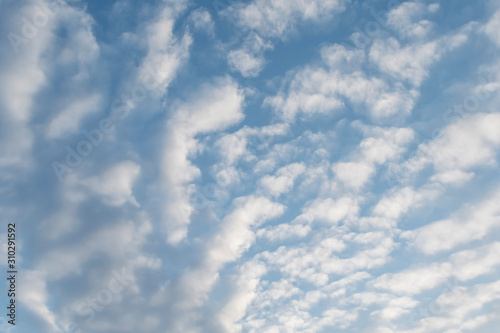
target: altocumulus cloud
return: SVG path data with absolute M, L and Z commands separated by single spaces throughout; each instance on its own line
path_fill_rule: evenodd
M 237 1 L 133 0 L 94 1 L 76 0 L 0 0 L 0 70 L 0 215 L 4 228 L 0 230 L 0 268 L 7 272 L 7 223 L 17 222 L 18 295 L 16 327 L 0 316 L 1 332 L 75 333 L 80 332 L 268 333 L 379 332 L 494 332 L 500 323 L 500 207 L 500 179 L 498 172 L 500 145 L 500 67 L 499 50 L 500 5 L 492 0 L 459 3 L 418 0 Z M 7 294 L 1 291 L 1 304 L 8 304 Z

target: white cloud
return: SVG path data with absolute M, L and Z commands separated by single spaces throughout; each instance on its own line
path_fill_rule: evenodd
M 198 8 L 190 14 L 189 18 L 195 30 L 206 33 L 210 36 L 214 37 L 214 22 L 210 14 L 207 9 L 203 8 Z
M 446 184 L 462 185 L 474 177 L 474 169 L 478 167 L 493 167 L 497 165 L 498 148 L 500 147 L 500 137 L 495 128 L 500 125 L 500 113 L 479 113 L 470 115 L 451 124 L 441 129 L 438 136 L 429 142 L 420 144 L 416 154 L 404 163 L 402 167 L 410 177 L 415 176 L 429 164 L 433 165 L 436 172 L 430 179 Z
M 395 273 L 387 273 L 379 277 L 371 283 L 376 289 L 387 290 L 400 295 L 416 295 L 439 286 L 445 285 L 449 288 L 456 284 L 453 279 L 463 282 L 469 281 L 477 277 L 482 276 L 496 271 L 496 267 L 500 265 L 500 260 L 496 254 L 500 247 L 500 243 L 496 242 L 475 249 L 458 252 L 450 256 L 449 261 L 429 264 L 425 266 L 416 268 L 412 268 Z
M 326 285 L 333 275 L 346 275 L 362 270 L 371 269 L 383 266 L 389 259 L 389 255 L 395 245 L 392 239 L 381 233 L 376 234 L 374 233 L 361 238 L 351 235 L 347 235 L 343 237 L 337 236 L 327 236 L 321 237 L 317 234 L 316 239 L 313 238 L 312 243 L 288 248 L 283 246 L 271 253 L 265 252 L 261 254 L 262 260 L 266 260 L 273 268 L 279 269 L 280 272 L 289 278 L 303 280 L 316 284 L 318 286 Z M 351 248 L 358 248 L 356 252 L 344 258 L 339 258 L 334 254 L 343 252 L 348 246 Z
M 246 39 L 241 48 L 236 50 L 231 50 L 228 54 L 228 60 L 231 70 L 240 72 L 243 77 L 257 77 L 265 64 L 263 53 L 266 50 L 272 49 L 272 44 L 264 40 L 256 34 L 250 34 Z
M 389 321 L 396 319 L 404 314 L 406 314 L 419 303 L 418 302 L 408 297 L 398 297 L 387 293 L 371 292 L 366 291 L 362 292 L 356 293 L 340 301 L 341 304 L 352 305 L 358 306 L 355 308 L 360 310 L 369 308 L 376 304 L 382 310 L 377 310 L 370 313 L 370 316 L 376 316 L 385 321 Z
M 46 83 L 47 77 L 42 58 L 43 54 L 50 45 L 52 38 L 52 30 L 55 25 L 55 20 L 49 20 L 43 29 L 37 29 L 33 38 L 27 39 L 21 35 L 23 23 L 19 18 L 20 16 L 31 17 L 40 10 L 32 2 L 28 2 L 23 8 L 19 9 L 18 16 L 10 15 L 10 17 L 4 16 L 6 22 L 10 23 L 9 28 L 11 32 L 16 34 L 26 42 L 20 45 L 13 45 L 5 44 L 5 48 L 0 55 L 2 75 L 0 79 L 0 92 L 2 109 L 1 120 L 2 133 L 0 146 L 3 153 L 0 159 L 0 166 L 13 166 L 25 168 L 31 165 L 31 149 L 34 142 L 34 134 L 29 126 L 35 105 L 35 96 Z M 8 39 L 4 39 L 7 44 Z
M 461 170 L 452 170 L 448 171 L 444 171 L 437 174 L 431 177 L 431 181 L 443 183 L 441 184 L 452 184 L 461 185 L 468 182 L 470 180 L 474 177 L 474 173 L 472 172 L 465 172 Z
M 312 229 L 309 225 L 301 225 L 299 224 L 295 225 L 284 223 L 286 224 L 282 224 L 261 229 L 257 233 L 257 237 L 262 238 L 268 239 L 270 241 L 280 241 L 291 238 L 300 238 L 304 237 L 310 233 Z
M 187 8 L 187 1 L 183 0 L 176 0 L 174 1 L 167 1 L 159 12 L 157 20 L 148 25 L 144 34 L 147 42 L 148 47 L 147 54 L 144 59 L 137 74 L 137 82 L 146 77 L 150 77 L 152 71 L 157 85 L 156 89 L 162 93 L 164 93 L 176 75 L 179 68 L 189 56 L 189 47 L 192 42 L 192 37 L 189 32 L 184 33 L 180 41 L 173 31 L 177 17 Z
M 337 180 L 343 183 L 346 187 L 350 187 L 356 190 L 361 189 L 373 175 L 375 172 L 375 168 L 371 165 L 363 163 L 355 162 L 340 162 L 333 165 L 332 168 Z
M 90 114 L 97 113 L 100 111 L 101 103 L 101 96 L 95 94 L 90 96 L 86 96 L 81 99 L 76 99 L 70 102 L 50 123 L 47 129 L 47 134 L 49 138 L 59 138 L 69 133 L 73 133 L 81 127 L 80 124 L 83 119 Z
M 173 306 L 181 312 L 175 319 L 172 325 L 178 329 L 184 331 L 192 329 L 193 323 L 191 319 L 197 309 L 207 301 L 207 296 L 219 278 L 219 272 L 225 265 L 238 259 L 248 250 L 255 240 L 254 228 L 269 220 L 280 216 L 284 211 L 285 206 L 272 202 L 265 197 L 241 197 L 234 200 L 232 211 L 224 219 L 218 232 L 206 243 L 201 263 L 183 273 L 178 285 L 174 287 L 177 293 L 181 293 L 181 297 Z M 239 318 L 252 297 L 252 291 L 242 285 L 241 295 L 230 301 L 239 306 L 239 308 L 226 311 L 220 314 L 223 324 L 230 326 Z M 168 289 L 155 294 L 155 302 L 164 302 L 169 300 L 164 297 Z M 255 283 L 256 276 L 254 275 L 250 282 Z M 259 271 L 263 269 L 260 265 L 256 266 Z
M 497 32 L 500 30 L 500 9 L 493 14 L 488 22 L 481 28 L 484 33 L 498 46 L 500 46 L 500 38 Z
M 236 161 L 241 157 L 247 153 L 247 149 L 248 141 L 247 134 L 240 130 L 233 134 L 229 134 L 225 135 L 218 140 L 215 145 L 219 149 L 222 156 L 226 162 L 232 164 Z
M 75 74 L 74 70 L 68 70 L 70 74 L 63 79 L 65 92 L 62 96 L 56 96 L 52 102 L 56 112 L 49 117 L 46 133 L 49 139 L 63 138 L 69 134 L 73 134 L 81 127 L 81 123 L 87 116 L 102 112 L 101 108 L 105 100 L 103 93 L 105 89 L 100 77 L 96 74 L 101 54 L 101 50 L 96 38 L 93 33 L 93 26 L 95 22 L 90 14 L 70 6 L 63 6 L 57 16 L 59 28 L 64 27 L 72 37 L 67 43 L 59 47 L 51 46 L 55 49 L 51 55 L 53 63 L 60 69 L 78 68 Z
M 269 199 L 261 197 L 249 197 L 237 199 L 235 205 L 237 205 L 233 212 L 226 217 L 223 222 L 222 229 L 209 244 L 209 248 L 207 254 L 209 262 L 216 267 L 223 263 L 229 262 L 238 258 L 254 242 L 255 236 L 250 228 L 258 225 L 283 213 L 285 208 L 283 205 L 272 202 Z
M 289 132 L 289 125 L 284 122 L 260 127 L 251 127 L 245 126 L 234 133 L 226 134 L 216 141 L 215 146 L 219 151 L 223 160 L 223 165 L 234 164 L 241 159 L 247 161 L 256 159 L 256 156 L 252 155 L 269 148 L 269 147 L 275 137 L 283 136 Z
M 192 101 L 179 105 L 175 113 L 167 124 L 167 131 L 162 162 L 162 175 L 164 187 L 168 200 L 164 208 L 165 224 L 168 235 L 168 243 L 177 244 L 187 236 L 187 230 L 194 208 L 191 204 L 192 187 L 190 184 L 200 173 L 199 169 L 192 165 L 189 158 L 198 151 L 198 143 L 194 136 L 224 129 L 244 119 L 242 111 L 244 96 L 235 83 L 229 79 L 220 79 L 212 84 L 206 85 L 199 90 Z
M 293 187 L 295 179 L 300 175 L 306 171 L 305 165 L 301 163 L 295 163 L 288 165 L 281 168 L 275 173 L 275 176 L 264 176 L 260 181 L 261 185 L 270 195 L 275 197 L 279 196 L 284 193 L 288 192 Z
M 396 294 L 404 294 L 411 295 L 418 294 L 425 290 L 432 289 L 446 281 L 451 275 L 452 264 L 447 263 L 442 264 L 432 264 L 419 269 L 411 269 L 393 274 L 390 273 L 382 275 L 373 282 L 373 286 L 378 289 L 388 290 Z
M 94 259 L 96 254 L 100 253 L 117 264 L 130 266 L 137 258 L 143 255 L 140 251 L 148 236 L 152 230 L 151 225 L 143 213 L 136 216 L 136 221 L 126 220 L 111 221 L 112 223 L 91 233 L 77 242 L 64 246 L 58 247 L 54 247 L 41 254 L 37 261 L 36 270 L 43 273 L 45 278 L 49 280 L 56 280 L 76 274 L 81 274 L 84 264 Z M 135 261 L 135 263 L 141 263 L 141 261 Z
M 139 206 L 133 195 L 133 186 L 134 182 L 140 174 L 141 170 L 140 166 L 131 161 L 123 161 L 112 166 L 99 175 L 82 180 L 82 185 L 87 187 L 96 194 L 101 196 L 103 201 L 107 204 L 113 206 L 120 206 L 128 202 L 134 205 Z
M 500 124 L 500 114 L 496 113 L 492 114 L 475 114 L 464 120 L 450 125 L 443 129 L 441 138 L 439 138 L 427 145 L 423 145 L 421 149 L 430 155 L 436 169 L 443 170 L 469 169 L 475 166 L 482 165 L 496 165 L 496 157 L 498 148 L 500 145 L 500 133 L 496 130 Z
M 347 218 L 351 219 L 358 215 L 359 208 L 358 204 L 354 198 L 344 197 L 337 200 L 331 198 L 314 200 L 310 205 L 303 209 L 304 210 L 303 214 L 299 215 L 296 219 L 297 222 L 302 221 L 309 223 L 325 222 L 334 225 Z
M 421 44 L 415 44 L 405 47 L 401 47 L 400 43 L 395 38 L 391 38 L 387 40 L 376 40 L 370 49 L 370 59 L 379 67 L 382 72 L 390 75 L 395 78 L 409 82 L 415 86 L 420 86 L 424 79 L 428 77 L 430 65 L 439 59 L 443 48 L 436 42 L 429 42 Z
M 39 272 L 29 270 L 21 275 L 21 281 L 18 282 L 23 286 L 24 290 L 19 296 L 20 301 L 31 311 L 42 320 L 49 330 L 53 332 L 61 332 L 60 328 L 58 327 L 55 313 L 48 308 L 47 303 L 49 297 L 46 283 Z
M 325 327 L 338 327 L 342 329 L 349 327 L 351 323 L 358 319 L 358 314 L 343 310 L 335 309 L 336 308 L 327 310 L 322 313 L 322 318 L 319 322 L 315 330 L 319 330 Z
M 418 190 L 417 191 L 409 187 L 405 187 L 396 189 L 380 199 L 373 209 L 373 213 L 374 215 L 383 217 L 397 221 L 402 215 L 406 213 L 412 208 L 419 208 L 426 202 L 432 201 L 440 194 L 440 190 L 430 187 L 425 187 Z
M 254 77 L 258 75 L 262 69 L 265 64 L 264 58 L 260 55 L 251 54 L 245 50 L 240 49 L 238 50 L 234 50 L 229 52 L 228 57 L 228 62 L 230 66 L 233 71 L 238 71 L 245 77 Z
M 325 113 L 338 112 L 344 108 L 344 99 L 348 100 L 357 107 L 368 109 L 368 114 L 377 120 L 398 114 L 407 115 L 411 112 L 418 94 L 414 89 L 406 89 L 400 82 L 392 83 L 388 82 L 376 76 L 367 75 L 362 68 L 367 61 L 364 52 L 360 50 L 352 50 L 340 45 L 334 45 L 321 49 L 322 63 L 315 65 L 311 65 L 297 71 L 286 84 L 287 89 L 281 91 L 275 96 L 267 98 L 265 102 L 282 113 L 283 117 L 288 120 L 293 120 L 300 111 L 309 116 L 318 113 Z
M 439 309 L 439 314 L 429 317 L 421 319 L 415 327 L 407 332 L 415 333 L 436 332 L 462 332 L 464 331 L 477 332 L 481 326 L 491 321 L 499 319 L 497 314 L 493 312 L 483 315 L 478 314 L 478 311 L 482 310 L 490 304 L 500 299 L 500 283 L 498 282 L 479 284 L 473 287 L 457 287 L 450 292 L 442 295 L 437 299 L 435 308 Z M 488 330 L 488 326 L 483 328 Z M 495 327 L 492 324 L 491 328 Z
M 64 332 L 62 324 L 66 322 L 77 313 L 68 312 L 69 305 L 62 311 L 53 308 L 53 296 L 50 292 L 50 284 L 66 278 L 74 278 L 81 275 L 86 269 L 87 265 L 95 263 L 95 259 L 105 260 L 115 267 L 124 267 L 128 269 L 129 281 L 128 290 L 132 295 L 138 293 L 140 289 L 134 274 L 135 269 L 158 269 L 161 265 L 161 261 L 157 258 L 145 254 L 141 249 L 152 230 L 150 222 L 141 213 L 134 216 L 135 221 L 127 220 L 110 220 L 105 218 L 106 226 L 92 231 L 79 239 L 65 244 L 61 242 L 34 255 L 36 259 L 32 269 L 21 275 L 20 285 L 26 290 L 20 295 L 20 299 L 26 308 L 32 311 L 50 326 L 46 331 L 55 332 Z M 98 275 L 87 274 L 86 284 L 82 288 L 85 292 L 95 295 L 103 288 L 103 282 L 111 273 L 109 267 L 102 268 L 97 265 L 91 270 Z M 83 304 L 88 295 L 84 293 L 81 299 L 77 300 L 71 297 L 80 297 L 73 295 L 68 295 L 67 302 L 73 302 L 77 305 Z
M 473 206 L 469 204 L 451 217 L 447 219 L 434 222 L 419 228 L 415 230 L 404 232 L 401 236 L 409 240 L 411 244 L 424 253 L 431 254 L 452 250 L 459 245 L 482 239 L 491 231 L 498 226 L 500 208 L 497 203 L 500 198 L 500 192 L 497 190 L 489 194 L 489 198 Z
M 344 259 L 330 260 L 322 264 L 322 270 L 327 273 L 343 275 L 362 270 L 373 269 L 385 265 L 390 259 L 390 254 L 396 246 L 392 238 L 386 236 L 381 234 L 373 240 L 375 244 L 364 244 L 369 248 L 361 250 L 351 257 Z M 373 247 L 368 246 L 373 245 Z
M 463 25 L 457 32 L 434 39 L 427 38 L 427 34 L 433 29 L 434 23 L 424 19 L 417 22 L 413 21 L 418 17 L 424 15 L 425 12 L 432 12 L 436 10 L 436 4 L 432 4 L 427 6 L 421 3 L 411 2 L 405 2 L 388 13 L 387 22 L 388 26 L 393 28 L 404 38 L 416 38 L 418 41 L 405 45 L 396 39 L 391 37 L 386 39 L 375 39 L 369 51 L 370 60 L 379 67 L 382 72 L 396 79 L 411 83 L 415 87 L 419 87 L 422 83 L 429 75 L 429 71 L 432 65 L 438 61 L 445 53 L 456 48 L 465 43 L 469 37 L 471 30 L 475 27 L 474 23 Z
M 248 262 L 242 266 L 236 284 L 236 290 L 232 295 L 218 315 L 218 320 L 226 332 L 238 332 L 242 330 L 242 325 L 237 323 L 246 313 L 247 308 L 257 296 L 256 290 L 259 284 L 261 276 L 266 273 L 265 265 L 257 262 Z
M 427 5 L 417 2 L 403 2 L 402 4 L 389 12 L 387 16 L 387 22 L 388 26 L 397 31 L 402 38 L 412 38 L 421 39 L 427 36 L 434 28 L 434 23 L 422 18 L 427 14 L 435 12 L 440 8 L 438 3 Z
M 233 16 L 236 24 L 246 30 L 250 30 L 255 31 L 264 37 L 274 37 L 281 38 L 285 36 L 296 28 L 298 24 L 323 22 L 329 19 L 334 15 L 345 10 L 345 5 L 347 1 L 341 0 L 327 0 L 321 1 L 317 0 L 306 2 L 298 0 L 293 0 L 289 1 L 279 0 L 266 1 L 262 0 L 255 0 L 249 4 L 238 3 L 228 8 L 226 13 Z
M 317 0 L 306 2 L 299 0 L 291 0 L 287 1 L 279 0 L 266 1 L 262 0 L 255 0 L 249 3 L 234 3 L 222 12 L 223 16 L 230 18 L 238 27 L 249 34 L 242 47 L 229 51 L 228 56 L 229 65 L 233 71 L 238 71 L 245 77 L 253 77 L 258 76 L 266 62 L 263 54 L 265 50 L 274 47 L 268 40 L 279 39 L 285 39 L 289 34 L 297 31 L 297 27 L 304 24 L 319 24 L 328 22 L 334 15 L 344 11 L 346 3 L 350 0 Z
M 345 162 L 337 162 L 332 165 L 332 169 L 335 175 L 335 181 L 340 182 L 346 188 L 356 191 L 360 191 L 375 174 L 377 166 L 396 159 L 406 150 L 405 146 L 413 140 L 414 136 L 414 130 L 407 128 L 384 128 L 373 126 L 367 126 L 359 122 L 353 122 L 352 127 L 360 129 L 366 137 L 360 143 L 357 149 L 350 154 L 350 158 Z
M 372 118 L 379 120 L 397 116 L 404 118 L 411 113 L 419 96 L 418 88 L 428 76 L 431 66 L 447 52 L 463 44 L 474 25 L 466 25 L 456 33 L 434 40 L 427 40 L 403 46 L 396 38 L 375 39 L 366 56 L 363 49 L 348 49 L 337 44 L 322 48 L 322 63 L 305 67 L 296 71 L 287 84 L 287 88 L 280 91 L 276 96 L 267 98 L 266 103 L 281 112 L 286 119 L 291 120 L 300 112 L 309 115 L 316 113 L 328 113 L 344 109 L 345 98 L 360 109 L 367 109 Z M 402 8 L 409 5 L 404 4 L 393 12 L 391 24 L 399 27 L 404 24 L 398 21 L 410 19 L 403 17 Z M 428 23 L 420 22 L 418 27 L 413 27 L 411 32 L 405 33 L 425 35 Z M 372 72 L 368 74 L 365 68 L 374 65 L 380 70 L 380 76 Z

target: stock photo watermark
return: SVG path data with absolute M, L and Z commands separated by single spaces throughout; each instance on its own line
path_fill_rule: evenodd
M 78 315 L 85 318 L 80 323 L 70 322 L 63 331 L 65 333 L 83 333 L 82 328 L 86 325 L 94 321 L 98 313 L 102 312 L 106 306 L 110 305 L 118 294 L 122 293 L 129 284 L 134 282 L 134 278 L 131 272 L 128 268 L 123 268 L 121 272 L 114 270 L 112 272 L 113 277 L 108 282 L 105 288 L 103 288 L 96 293 L 94 297 L 88 297 L 81 303 L 76 306 L 75 310 Z
M 18 265 L 16 261 L 17 259 L 16 240 L 17 242 L 16 233 L 17 229 L 16 222 L 12 222 L 7 225 L 7 272 L 6 270 L 8 285 L 7 283 L 8 288 L 7 293 L 8 298 L 7 315 L 7 320 L 9 324 L 15 326 L 16 324 L 16 293 L 19 294 L 17 286 Z
M 50 20 L 54 18 L 59 10 L 59 5 L 66 5 L 62 0 L 54 0 L 46 4 L 43 3 L 33 6 L 35 10 L 30 16 L 20 16 L 21 25 L 20 30 L 16 32 L 11 31 L 7 33 L 7 37 L 15 54 L 18 54 L 21 50 L 22 46 L 28 44 L 39 34 L 40 30 L 47 26 L 49 24 Z

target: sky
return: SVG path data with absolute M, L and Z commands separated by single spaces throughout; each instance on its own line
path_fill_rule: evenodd
M 16 326 L 7 323 L 8 285 L 2 283 L 0 331 L 8 333 L 150 332 L 155 333 L 324 333 L 329 332 L 414 333 L 498 332 L 500 321 L 500 178 L 498 171 L 500 143 L 500 1 L 489 0 L 467 1 L 324 0 L 0 0 L 0 221 L 0 270 L 7 274 L 7 224 L 16 222 L 17 264 Z

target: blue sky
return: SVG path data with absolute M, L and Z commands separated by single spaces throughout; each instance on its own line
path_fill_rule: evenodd
M 14 220 L 18 226 L 18 324 L 13 328 L 4 314 L 0 318 L 1 332 L 169 332 L 178 333 L 407 332 L 497 332 L 500 322 L 500 178 L 498 172 L 500 144 L 500 5 L 499 1 L 271 0 L 222 1 L 138 0 L 0 0 L 0 32 L 4 36 L 0 54 L 0 216 L 6 227 L 0 231 L 0 267 L 6 272 L 7 223 Z M 7 304 L 6 292 L 1 293 L 2 304 Z

